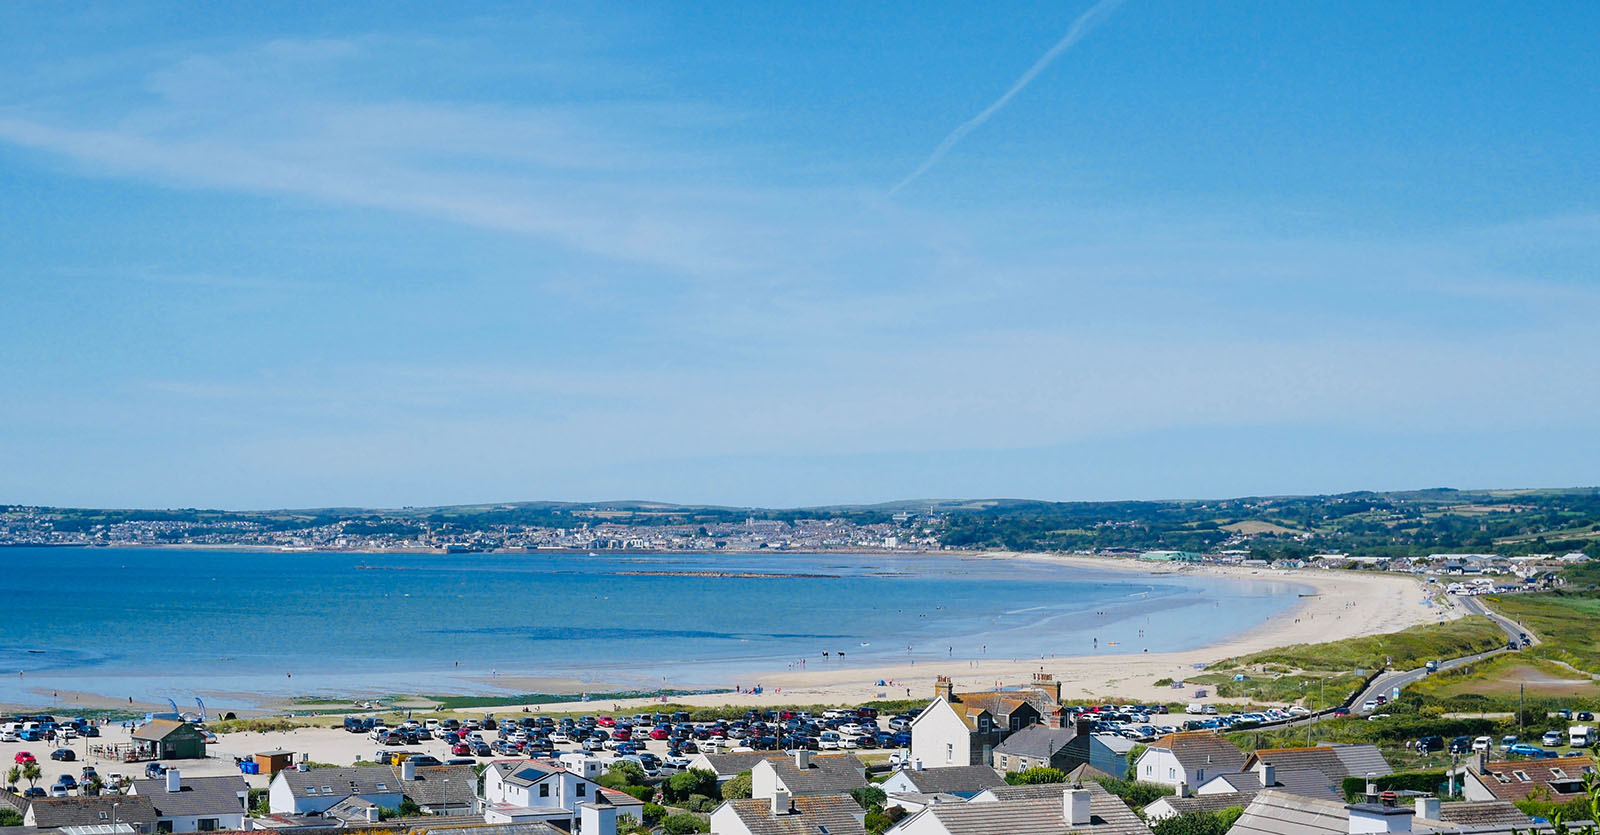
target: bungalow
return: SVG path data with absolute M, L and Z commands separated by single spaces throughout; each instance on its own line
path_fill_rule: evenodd
M 1004 778 L 991 767 L 980 765 L 937 768 L 905 768 L 896 772 L 879 785 L 888 794 L 905 793 L 931 795 L 946 794 L 968 799 L 982 790 L 1006 784 Z
M 1095 783 L 1086 783 L 1082 787 L 1062 784 L 1000 787 L 1007 789 L 1027 789 L 1027 792 L 999 793 L 998 789 L 984 792 L 965 803 L 935 804 L 905 818 L 888 831 L 891 835 L 993 835 L 1089 833 L 1100 835 L 1149 835 L 1150 829 L 1124 802 Z
M 58 829 L 69 827 L 128 825 L 145 835 L 155 832 L 156 815 L 148 797 L 106 795 L 97 797 L 37 798 L 28 804 L 23 816 L 24 826 L 42 829 Z
M 864 824 L 864 811 L 849 795 L 831 795 L 792 797 L 781 791 L 770 798 L 739 799 L 726 801 L 710 815 L 710 835 L 817 835 L 822 832 L 831 835 L 866 835 Z
M 269 809 L 274 815 L 320 815 L 348 798 L 364 800 L 382 809 L 395 810 L 407 797 L 430 814 L 448 812 L 475 814 L 481 809 L 476 793 L 477 777 L 471 766 L 417 766 L 408 759 L 398 767 L 351 767 L 283 770 L 273 777 L 268 789 Z
M 1145 806 L 1142 811 L 1143 816 L 1147 821 L 1157 822 L 1167 818 L 1203 812 L 1217 813 L 1232 808 L 1242 808 L 1248 806 L 1258 792 L 1254 791 L 1240 791 L 1231 793 L 1187 796 L 1169 795 L 1160 798 Z
M 204 733 L 193 725 L 182 721 L 169 719 L 153 719 L 136 728 L 131 735 L 135 749 L 142 757 L 150 759 L 204 759 L 206 755 L 206 739 Z
M 1035 686 L 1013 690 L 1000 690 L 957 695 L 950 677 L 938 676 L 935 686 L 935 698 L 911 723 L 911 757 L 929 768 L 991 764 L 993 749 L 1015 732 L 1048 719 L 1059 723 L 1060 705 L 1052 703 L 1059 700 L 1059 684 L 1048 677 L 1035 675 Z
M 157 833 L 185 833 L 243 829 L 247 809 L 249 786 L 242 776 L 191 777 L 184 780 L 178 768 L 168 769 L 161 779 L 135 779 L 130 786 L 129 795 L 148 797 L 155 811 Z
M 1240 771 L 1253 771 L 1263 762 L 1270 763 L 1281 773 L 1292 771 L 1318 771 L 1336 781 L 1353 776 L 1388 776 L 1395 772 L 1375 745 L 1365 744 L 1323 743 L 1315 746 L 1258 750 L 1248 757 Z
M 1469 800 L 1502 800 L 1516 802 L 1536 792 L 1549 795 L 1545 799 L 1559 803 L 1584 797 L 1586 793 L 1583 783 L 1585 776 L 1596 772 L 1594 761 L 1588 756 L 1571 756 L 1558 758 L 1509 761 L 1487 761 L 1487 757 L 1480 757 L 1465 769 L 1462 794 Z
M 1171 786 L 1182 795 L 1189 788 L 1201 785 L 1218 774 L 1240 772 L 1247 756 L 1224 737 L 1212 731 L 1185 731 L 1166 735 L 1151 743 L 1135 762 L 1137 780 Z
M 744 772 L 751 771 L 758 762 L 768 759 L 782 759 L 790 756 L 784 751 L 743 751 L 718 754 L 700 753 L 691 759 L 688 768 L 692 770 L 705 770 L 714 772 L 720 785 Z
M 1093 735 L 1091 721 L 1079 719 L 1072 728 L 1056 728 L 1041 724 L 1028 727 L 1011 735 L 993 750 L 994 768 L 1007 772 L 1046 767 L 1068 772 L 1086 764 L 1105 773 L 1121 776 L 1127 773 L 1127 754 L 1131 752 L 1133 743 L 1122 737 L 1111 735 Z

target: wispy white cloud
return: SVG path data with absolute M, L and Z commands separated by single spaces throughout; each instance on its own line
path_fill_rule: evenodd
M 1091 8 L 1075 19 L 1064 36 L 1059 40 L 1027 70 L 996 100 L 983 110 L 950 132 L 928 156 L 909 174 L 890 189 L 890 195 L 897 193 L 921 176 L 943 158 L 946 153 L 971 132 L 981 126 L 1003 108 L 1044 70 L 1114 12 L 1126 0 L 1099 0 Z

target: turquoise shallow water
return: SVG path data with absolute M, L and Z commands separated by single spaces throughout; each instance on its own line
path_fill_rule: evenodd
M 751 684 L 753 672 L 779 670 L 802 657 L 810 669 L 891 661 L 1181 650 L 1217 642 L 1293 605 L 1300 587 L 1281 582 L 1095 571 L 1030 562 L 957 557 L 781 553 L 741 554 L 500 554 L 417 555 L 110 549 L 6 548 L 0 557 L 10 579 L 0 594 L 0 704 L 40 704 L 55 689 L 192 705 L 195 694 L 332 695 L 492 692 L 494 677 L 549 676 L 628 686 Z M 770 576 L 691 576 L 711 572 Z

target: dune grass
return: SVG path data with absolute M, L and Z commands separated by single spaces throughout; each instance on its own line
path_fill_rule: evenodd
M 1416 668 L 1430 660 L 1457 657 L 1490 650 L 1504 645 L 1505 636 L 1489 618 L 1474 616 L 1438 624 L 1419 625 L 1397 632 L 1325 643 L 1292 645 L 1221 661 L 1210 667 L 1216 670 L 1243 670 L 1265 665 L 1279 665 L 1297 670 L 1330 672 L 1379 669 L 1388 658 L 1396 669 Z

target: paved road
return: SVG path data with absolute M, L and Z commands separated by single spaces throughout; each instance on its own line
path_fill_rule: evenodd
M 1362 713 L 1361 707 L 1366 701 L 1373 700 L 1379 695 L 1390 696 L 1394 687 L 1403 689 L 1429 675 L 1425 666 L 1402 671 L 1388 671 L 1381 674 L 1351 702 L 1352 712 Z M 1488 617 L 1500 627 L 1510 641 L 1518 640 L 1525 629 L 1514 621 L 1493 611 L 1480 600 L 1470 596 L 1457 598 L 1468 613 Z M 1438 669 L 1446 670 L 1477 662 L 1507 652 L 1507 648 L 1501 647 L 1490 651 L 1441 661 Z M 1299 727 L 1326 719 L 1326 714 L 1283 723 L 1282 727 Z M 1530 644 L 1538 644 L 1540 639 L 1536 635 L 1529 633 Z

